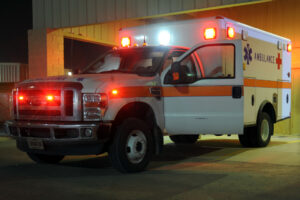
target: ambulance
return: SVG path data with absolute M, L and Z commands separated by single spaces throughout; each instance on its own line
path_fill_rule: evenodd
M 237 134 L 242 145 L 246 147 L 263 147 L 269 144 L 274 131 L 274 123 L 290 117 L 291 113 L 291 41 L 287 39 L 223 17 L 216 17 L 159 23 L 122 29 L 119 33 L 120 46 L 109 51 L 81 70 L 79 74 L 68 76 L 49 77 L 24 81 L 17 85 L 12 94 L 12 114 L 14 120 L 6 122 L 7 133 L 16 139 L 17 147 L 37 163 L 58 163 L 67 155 L 95 155 L 107 152 L 113 166 L 121 172 L 136 172 L 144 170 L 154 154 L 158 154 L 162 151 L 164 135 L 168 135 L 175 144 L 196 143 L 200 134 L 228 135 Z

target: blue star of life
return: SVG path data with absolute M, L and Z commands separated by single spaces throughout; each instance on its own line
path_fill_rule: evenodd
M 252 60 L 252 54 L 251 56 L 252 52 L 252 47 L 251 49 L 249 44 L 247 44 L 247 47 L 244 47 L 244 53 L 245 51 L 244 60 L 247 61 L 247 65 L 249 65 Z
M 79 81 L 82 81 L 86 78 L 80 77 L 75 80 Z

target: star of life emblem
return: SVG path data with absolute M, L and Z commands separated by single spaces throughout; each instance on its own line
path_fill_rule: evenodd
M 249 44 L 248 43 L 246 47 L 244 47 L 244 51 L 245 55 L 244 56 L 244 60 L 247 61 L 247 65 L 249 65 L 252 60 L 252 54 L 251 56 L 252 52 L 252 47 L 251 49 Z

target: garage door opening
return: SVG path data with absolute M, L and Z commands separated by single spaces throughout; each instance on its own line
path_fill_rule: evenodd
M 66 38 L 64 38 L 64 65 L 65 73 L 69 72 L 70 71 L 72 72 L 77 71 L 84 68 L 98 57 L 107 51 L 112 49 L 112 46 L 108 46 L 87 42 L 80 41 Z

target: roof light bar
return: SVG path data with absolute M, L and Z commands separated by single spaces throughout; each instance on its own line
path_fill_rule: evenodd
M 160 46 L 161 45 L 168 45 L 170 41 L 170 39 L 171 37 L 169 32 L 165 30 L 164 30 L 160 32 L 159 31 L 159 35 L 158 37 Z
M 216 28 L 206 28 L 204 31 L 204 38 L 207 40 L 216 39 Z
M 121 40 L 121 46 L 124 47 L 128 47 L 132 44 L 131 43 L 130 37 L 122 37 Z
M 227 27 L 227 37 L 231 39 L 233 39 L 235 36 L 235 29 L 232 27 Z

